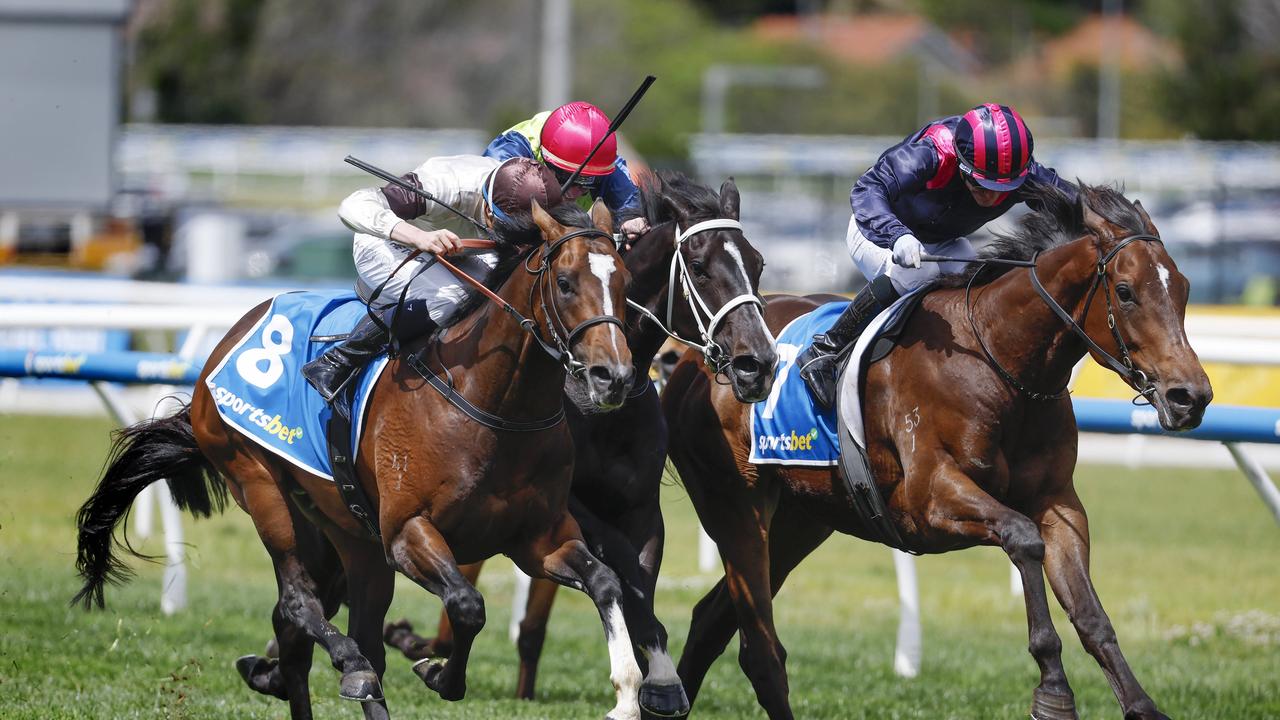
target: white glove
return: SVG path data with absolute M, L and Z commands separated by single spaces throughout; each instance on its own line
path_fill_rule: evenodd
M 923 248 L 921 242 L 911 234 L 905 234 L 895 241 L 892 252 L 893 263 L 903 267 L 919 268 L 921 264 L 921 256 Z

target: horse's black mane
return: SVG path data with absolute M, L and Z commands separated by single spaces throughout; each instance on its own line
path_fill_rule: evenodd
M 639 210 L 625 210 L 619 214 L 618 224 L 634 217 L 644 216 L 652 228 L 659 224 L 677 219 L 672 212 L 674 207 L 683 208 L 690 218 L 705 219 L 721 216 L 720 196 L 715 191 L 694 181 L 682 173 L 674 171 L 662 171 L 657 176 L 657 182 L 640 184 L 641 201 Z
M 1073 198 L 1057 186 L 1037 183 L 1024 191 L 1026 201 L 1034 211 L 1023 216 L 1010 232 L 997 234 L 994 240 L 979 252 L 979 258 L 998 258 L 1029 260 L 1037 253 L 1072 241 L 1090 233 L 1084 222 L 1084 203 L 1109 222 L 1131 233 L 1145 233 L 1147 228 L 1140 212 L 1123 194 L 1123 190 L 1112 186 L 1093 186 L 1078 182 L 1079 193 Z M 1014 268 L 1007 265 L 983 265 L 975 263 L 965 272 L 940 278 L 938 284 L 942 286 L 966 285 L 972 277 L 975 285 L 989 282 Z
M 528 214 L 505 221 L 495 219 L 494 238 L 497 242 L 498 262 L 485 285 L 493 290 L 497 290 L 528 255 L 540 248 L 543 241 L 540 230 Z M 590 214 L 570 201 L 546 210 L 562 226 L 574 228 L 594 228 Z M 487 300 L 479 291 L 470 288 L 467 296 L 444 327 L 456 324 L 469 315 Z

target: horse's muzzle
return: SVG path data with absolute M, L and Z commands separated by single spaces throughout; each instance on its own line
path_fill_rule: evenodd
M 591 401 L 598 407 L 604 409 L 614 409 L 621 406 L 632 383 L 634 371 L 631 365 L 609 364 L 595 364 L 588 367 L 586 374 L 586 381 Z
M 735 355 L 731 361 L 728 374 L 731 380 L 735 396 L 740 402 L 749 403 L 759 402 L 767 398 L 772 388 L 774 368 L 776 364 L 776 354 L 770 353 L 763 357 L 757 354 Z
M 1212 388 L 1207 383 L 1201 384 L 1194 383 L 1178 384 L 1170 383 L 1168 387 L 1159 388 L 1157 404 L 1163 427 L 1167 430 L 1180 431 L 1193 429 L 1199 426 L 1203 418 L 1206 407 L 1213 398 Z

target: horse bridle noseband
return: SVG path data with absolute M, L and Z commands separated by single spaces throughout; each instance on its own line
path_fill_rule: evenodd
M 550 283 L 542 281 L 548 277 L 547 271 L 554 256 L 567 241 L 580 237 L 601 237 L 612 243 L 612 236 L 596 229 L 587 228 L 573 231 L 544 246 L 540 253 L 532 253 L 524 262 L 524 269 L 535 276 L 535 283 L 530 287 L 529 304 L 533 307 L 533 295 L 536 290 L 546 319 L 546 328 L 554 347 L 545 342 L 535 331 L 533 320 L 521 317 L 509 304 L 506 308 L 534 338 L 551 357 L 562 365 L 568 374 L 581 380 L 584 376 L 587 366 L 573 357 L 571 347 L 589 327 L 600 324 L 613 324 L 624 330 L 623 321 L 612 315 L 597 315 L 581 322 L 571 330 L 567 330 L 554 299 L 554 294 L 548 296 Z M 535 269 L 529 265 L 535 256 L 540 257 L 540 266 Z
M 1135 234 L 1123 238 L 1105 255 L 1099 247 L 1095 276 L 1085 299 L 1083 316 L 1078 323 L 1045 289 L 1036 272 L 1037 251 L 1030 261 L 1023 261 L 992 258 L 977 261 L 1028 267 L 1033 288 L 1053 313 L 1065 323 L 1073 333 L 1083 340 L 1091 350 L 1138 392 L 1133 401 L 1137 405 L 1139 397 L 1145 398 L 1148 403 L 1157 391 L 1153 382 L 1145 372 L 1135 367 L 1129 348 L 1118 328 L 1111 299 L 1111 283 L 1107 270 L 1109 263 L 1126 247 L 1136 241 L 1163 243 L 1159 237 L 1148 234 Z M 970 277 L 966 290 L 966 310 L 972 331 L 990 362 L 1004 380 L 1032 400 L 1045 401 L 1066 397 L 1070 390 L 1066 387 L 1056 393 L 1038 393 L 1027 388 L 1002 366 L 994 356 L 978 331 L 973 314 L 971 295 L 974 280 L 981 272 L 981 268 Z M 1093 340 L 1083 328 L 1096 293 L 1101 286 L 1107 306 L 1107 324 L 1118 347 L 1120 358 L 1114 357 Z
M 744 304 L 753 304 L 762 309 L 764 303 L 754 292 L 740 294 L 725 303 L 714 313 L 698 292 L 690 276 L 682 251 L 683 243 L 692 236 L 706 231 L 724 229 L 742 230 L 741 222 L 732 219 L 722 218 L 699 222 L 683 230 L 675 225 L 674 251 L 669 271 L 666 320 L 665 324 L 647 307 L 628 298 L 627 303 L 658 326 L 668 336 L 700 351 L 709 367 L 713 368 L 718 375 L 725 371 L 729 361 L 728 355 L 713 337 L 719 325 L 731 311 Z M 680 281 L 679 286 L 698 328 L 701 343 L 683 337 L 671 330 L 675 306 L 674 297 L 677 285 L 676 280 L 678 272 Z

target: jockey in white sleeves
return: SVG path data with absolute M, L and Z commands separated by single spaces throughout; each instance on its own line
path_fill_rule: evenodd
M 394 184 L 355 191 L 340 204 L 339 217 L 355 232 L 353 254 L 358 274 L 357 293 L 368 303 L 375 288 L 383 287 L 370 309 L 382 312 L 383 325 L 390 326 L 393 318 L 397 341 L 406 342 L 450 323 L 457 308 L 468 295 L 468 287 L 438 263 L 417 274 L 429 255 L 404 263 L 413 250 L 445 255 L 461 249 L 460 238 L 486 236 L 484 229 L 444 207 L 445 203 L 490 227 L 527 222 L 532 200 L 547 208 L 560 204 L 562 197 L 552 171 L 530 159 L 516 158 L 503 162 L 487 157 L 462 155 L 432 158 L 401 178 L 441 201 L 437 204 Z M 391 339 L 381 325 L 365 316 L 345 341 L 302 368 L 303 376 L 329 402 L 360 367 L 383 350 Z M 453 264 L 476 279 L 487 283 L 498 261 L 498 253 L 492 251 L 456 258 Z M 394 309 L 403 291 L 406 302 L 398 312 Z

